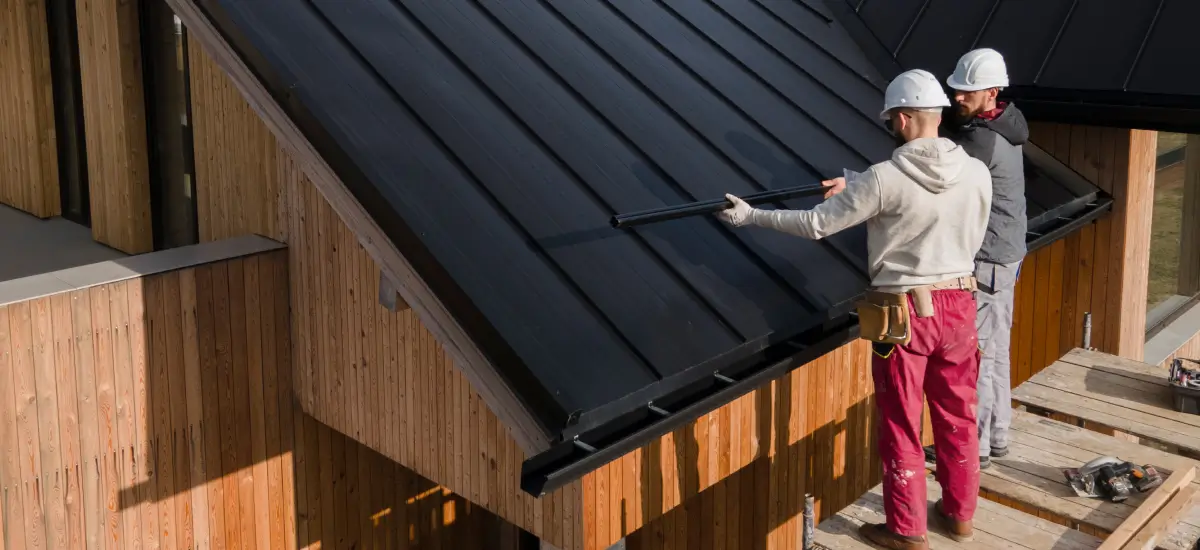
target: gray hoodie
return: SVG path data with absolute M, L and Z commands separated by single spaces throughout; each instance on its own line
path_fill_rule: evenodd
M 976 118 L 968 123 L 951 129 L 946 136 L 960 144 L 971 156 L 984 162 L 991 172 L 994 192 L 987 233 L 976 259 L 993 263 L 1010 264 L 1022 259 L 1026 253 L 1026 234 L 1028 221 L 1025 194 L 1024 163 L 1022 146 L 1029 138 L 1028 125 L 1023 115 L 1013 103 L 1003 105 L 1003 110 L 995 119 Z
M 863 222 L 867 223 L 869 268 L 873 287 L 889 291 L 903 291 L 915 287 L 973 274 L 975 256 L 984 238 L 992 196 L 991 177 L 986 166 L 966 153 L 962 148 L 946 138 L 923 138 L 905 144 L 895 150 L 891 159 L 872 166 L 864 173 L 848 179 L 845 190 L 810 210 L 753 210 L 751 220 L 754 224 L 811 239 L 819 239 Z

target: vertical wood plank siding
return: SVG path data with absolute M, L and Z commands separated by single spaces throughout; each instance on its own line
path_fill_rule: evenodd
M 1155 139 L 1154 132 L 1044 123 L 1032 123 L 1030 140 L 1115 197 L 1114 211 L 1064 239 L 1026 257 L 1018 284 L 1012 344 L 1013 384 L 1017 386 L 1072 348 L 1082 344 L 1084 312 L 1092 313 L 1092 345 L 1099 350 L 1139 360 L 1142 356 L 1146 310 Z
M 131 254 L 149 252 L 153 246 L 153 232 L 150 208 L 150 188 L 138 3 L 124 0 L 77 0 L 80 64 L 91 213 L 92 234 L 97 241 Z
M 152 546 L 168 549 L 246 548 L 290 550 L 297 548 L 466 548 L 468 538 L 492 541 L 499 548 L 516 548 L 518 529 L 294 409 L 291 386 L 287 254 L 278 251 L 45 297 L 0 307 L 0 539 L 3 549 L 129 549 Z M 335 519 L 309 499 L 338 502 Z M 328 493 L 320 490 L 324 471 L 334 472 Z M 334 529 L 323 532 L 307 528 L 313 523 L 330 523 Z
M 338 520 L 362 509 L 343 506 L 342 488 L 361 491 L 367 473 L 342 463 L 300 464 L 310 456 L 378 452 L 439 485 L 438 491 L 453 493 L 560 548 L 604 549 L 625 536 L 631 548 L 794 548 L 799 538 L 799 520 L 805 492 L 817 495 L 819 515 L 834 512 L 877 483 L 880 473 L 874 449 L 868 346 L 851 344 L 601 468 L 556 493 L 534 500 L 516 487 L 522 455 L 506 431 L 410 310 L 389 311 L 378 304 L 379 269 L 202 48 L 194 45 L 190 49 L 201 236 L 205 241 L 255 232 L 288 242 L 291 276 L 293 385 L 301 407 L 337 432 L 300 434 L 295 469 L 309 471 L 310 487 L 296 487 L 296 528 L 302 538 L 342 537 L 349 527 Z M 1028 257 L 1019 285 L 1013 346 L 1014 384 L 1020 383 L 1078 343 L 1083 312 L 1094 314 L 1093 341 L 1102 349 L 1127 349 L 1125 325 L 1143 322 L 1118 315 L 1133 299 L 1122 294 L 1136 279 L 1117 263 L 1141 236 L 1118 243 L 1114 235 L 1130 226 L 1142 190 L 1123 195 L 1119 211 Z M 1038 126 L 1035 141 L 1110 192 L 1124 186 L 1140 162 L 1130 154 L 1145 141 L 1124 131 L 1062 126 Z
M 13 0 L 0 5 L 0 27 L 4 33 L 4 46 L 0 51 L 0 202 L 42 218 L 59 215 L 61 210 L 49 43 L 46 8 L 44 2 L 29 2 Z

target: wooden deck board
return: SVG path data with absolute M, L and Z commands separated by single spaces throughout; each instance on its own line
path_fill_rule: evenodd
M 1189 457 L 1200 458 L 1200 416 L 1177 412 L 1173 409 L 1165 371 L 1157 367 L 1095 352 L 1075 349 L 1013 391 L 1013 399 L 1029 407 L 1059 413 L 1059 417 L 1066 417 L 1108 428 Z
M 940 495 L 940 488 L 930 475 L 927 480 L 927 490 L 931 528 L 929 533 L 930 547 L 934 549 L 981 548 L 1015 548 L 1073 550 L 1097 549 L 1101 541 L 1094 537 L 987 500 L 980 500 L 975 520 L 976 533 L 973 542 L 957 543 L 940 534 L 935 522 L 932 507 Z M 883 522 L 882 486 L 878 486 L 838 514 L 820 523 L 815 538 L 818 547 L 833 550 L 855 550 L 876 548 L 857 535 L 857 528 L 865 522 Z
M 1073 527 L 1092 528 L 1108 532 L 1116 529 L 1145 499 L 1146 495 L 1134 495 L 1124 503 L 1114 503 L 1098 499 L 1080 498 L 1065 484 L 1061 469 L 1069 467 L 1076 467 L 1098 456 L 1111 455 L 1140 464 L 1152 464 L 1166 474 L 1178 468 L 1200 464 L 1190 459 L 1053 420 L 1018 411 L 1014 414 L 1009 456 L 992 460 L 994 466 L 981 472 L 981 489 L 1003 498 L 1010 499 L 1037 510 L 1044 517 L 1053 521 L 1070 523 Z M 1175 550 L 1192 550 L 1200 536 L 1200 506 L 1186 514 L 1168 537 L 1159 544 L 1160 548 Z

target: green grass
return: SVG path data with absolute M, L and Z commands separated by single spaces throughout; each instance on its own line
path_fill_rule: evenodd
M 1179 262 L 1181 219 L 1182 215 L 1183 173 L 1181 164 L 1156 173 L 1153 211 L 1147 304 L 1151 308 L 1165 298 L 1176 293 Z M 1160 134 L 1160 149 L 1163 143 L 1162 138 L 1171 134 Z
M 1187 138 L 1187 134 L 1172 133 L 1162 132 L 1158 132 L 1157 151 L 1159 155 L 1185 145 Z

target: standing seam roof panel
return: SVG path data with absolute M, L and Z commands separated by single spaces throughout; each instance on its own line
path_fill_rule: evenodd
M 413 6 L 413 11 L 442 37 L 446 46 L 511 109 L 594 191 L 619 211 L 632 211 L 694 199 L 677 191 L 645 157 L 622 141 L 597 113 L 591 112 L 571 91 L 554 80 L 554 76 L 531 58 L 483 13 L 466 6 L 461 17 L 442 17 L 427 6 Z M 634 234 L 643 239 L 671 265 L 676 267 L 694 288 L 747 339 L 771 333 L 771 324 L 752 312 L 756 306 L 769 308 L 769 317 L 804 306 L 763 269 L 737 269 L 730 265 L 729 257 L 746 266 L 756 266 L 756 259 L 747 249 L 736 247 L 716 220 L 703 224 L 659 224 Z M 549 249 L 583 240 L 613 238 L 611 230 L 604 228 L 542 241 Z M 482 53 L 495 51 L 512 61 L 507 67 L 490 62 Z M 520 72 L 531 85 L 519 88 L 505 74 L 509 71 Z M 670 195 L 657 197 L 647 189 L 646 179 Z M 589 141 L 610 155 L 596 155 L 592 149 L 579 144 Z M 634 180 L 622 175 L 635 172 Z
M 578 184 L 570 173 L 546 152 L 497 104 L 432 43 L 388 0 L 363 1 L 353 9 L 338 0 L 317 0 L 313 3 L 338 26 L 354 32 L 345 36 L 452 151 L 509 215 L 536 241 L 603 227 L 613 212 Z M 553 262 L 649 364 L 656 376 L 672 374 L 741 343 L 705 305 L 630 233 L 619 232 L 611 237 L 577 242 L 575 246 L 549 248 L 546 252 Z M 391 48 L 371 37 L 389 38 L 388 32 L 399 32 L 408 39 L 408 48 Z
M 398 209 L 449 272 L 481 274 L 455 279 L 486 317 L 525 319 L 525 323 L 499 324 L 497 329 L 518 354 L 531 364 L 559 364 L 565 356 L 578 358 L 572 384 L 559 390 L 570 403 L 586 403 L 593 395 L 628 393 L 655 380 L 640 359 L 631 353 L 564 283 L 523 235 L 512 226 L 454 163 L 447 158 L 442 148 L 417 131 L 422 126 L 364 71 L 348 51 L 322 47 L 321 37 L 332 32 L 314 14 L 298 9 L 286 20 L 276 17 L 277 11 L 257 2 L 230 1 L 223 9 L 241 22 L 241 27 L 259 29 L 258 50 L 273 61 L 274 67 L 288 71 L 281 77 L 293 83 L 293 92 L 304 104 L 317 107 L 312 112 L 347 150 L 367 176 L 377 182 L 393 182 L 380 188 L 391 206 Z M 466 240 L 447 235 L 445 221 L 434 218 L 433 213 L 455 212 L 455 224 L 469 224 L 464 232 L 482 237 Z M 587 383 L 594 393 L 571 395 L 567 388 Z M 326 63 L 313 63 L 313 59 L 330 58 Z M 441 182 L 435 186 L 413 182 Z

